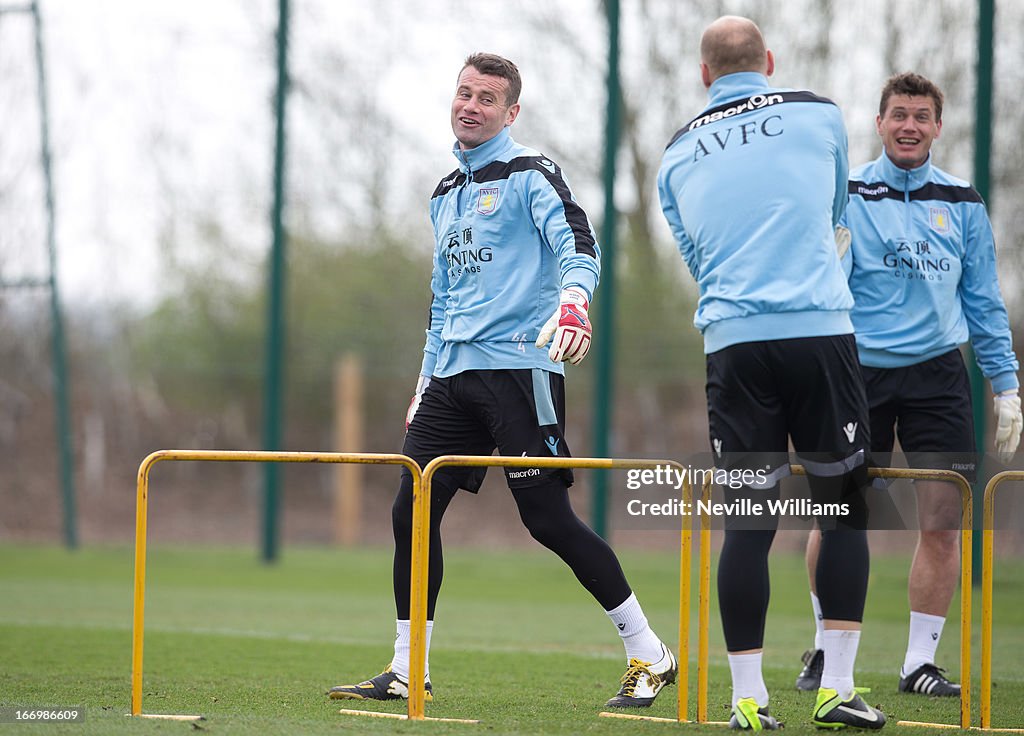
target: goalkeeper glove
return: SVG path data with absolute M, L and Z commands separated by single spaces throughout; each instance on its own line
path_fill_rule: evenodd
M 997 394 L 994 398 L 994 410 L 997 422 L 995 440 L 995 444 L 999 458 L 1003 464 L 1009 464 L 1012 460 L 1018 445 L 1024 423 L 1024 417 L 1022 417 L 1021 404 L 1017 388 Z
M 543 348 L 550 340 L 549 359 L 555 362 L 566 360 L 575 365 L 583 360 L 590 348 L 592 333 L 592 327 L 587 315 L 588 301 L 585 293 L 580 287 L 569 287 L 561 291 L 559 306 L 542 329 L 535 343 L 538 348 Z
M 841 261 L 849 248 L 852 239 L 850 229 L 840 225 L 835 227 L 834 236 L 838 256 Z
M 416 386 L 415 393 L 411 400 L 407 413 L 405 423 L 407 431 L 421 402 L 423 393 L 429 384 L 431 379 L 429 376 L 420 375 Z

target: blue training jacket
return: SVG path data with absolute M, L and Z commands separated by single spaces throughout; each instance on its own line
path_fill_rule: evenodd
M 537 348 L 534 344 L 543 325 L 558 308 L 560 290 L 573 285 L 581 287 L 590 298 L 598 285 L 600 252 L 589 219 L 575 200 L 557 165 L 538 152 L 515 143 L 506 128 L 494 138 L 465 152 L 456 144 L 453 150 L 460 167 L 440 182 L 431 199 L 430 212 L 436 241 L 431 286 L 433 295 L 420 375 L 446 377 L 468 370 L 493 369 L 540 369 L 563 374 L 563 364 L 550 361 L 547 348 Z
M 850 202 L 842 223 L 851 229 L 851 246 L 843 260 L 855 301 L 852 316 L 861 364 L 872 367 L 893 368 L 922 362 L 952 350 L 970 338 L 979 365 L 995 392 L 1016 388 L 1018 363 L 1013 351 L 1007 314 L 999 288 L 991 225 L 981 196 L 967 183 L 933 166 L 930 158 L 920 167 L 910 170 L 899 168 L 883 153 L 879 158 L 852 171 L 849 184 Z
M 694 325 L 703 333 L 706 354 L 743 342 L 852 333 L 849 312 L 854 303 L 834 246 L 834 227 L 847 206 L 847 137 L 841 113 L 834 103 L 811 93 L 771 88 L 764 74 L 744 72 L 719 77 L 709 88 L 709 108 L 677 133 L 664 154 L 658 180 L 662 207 L 682 255 L 700 290 Z

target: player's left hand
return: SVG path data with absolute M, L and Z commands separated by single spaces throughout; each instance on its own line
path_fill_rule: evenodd
M 850 246 L 852 238 L 850 230 L 842 225 L 837 225 L 834 231 L 834 238 L 838 257 L 841 259 L 844 257 Z
M 588 303 L 585 292 L 580 287 L 569 287 L 561 291 L 559 306 L 542 329 L 535 343 L 538 348 L 543 348 L 550 340 L 549 358 L 554 362 L 566 360 L 575 365 L 583 360 L 590 348 L 592 336 L 592 327 L 587 315 Z
M 411 400 L 407 412 L 405 423 L 405 429 L 407 431 L 421 402 L 423 394 L 431 380 L 430 376 L 419 375 L 414 395 Z
M 995 444 L 998 455 L 1002 463 L 1009 464 L 1012 460 L 1019 443 L 1024 423 L 1024 417 L 1022 417 L 1021 404 L 1017 388 L 997 394 L 994 398 L 994 409 L 997 422 L 995 438 Z

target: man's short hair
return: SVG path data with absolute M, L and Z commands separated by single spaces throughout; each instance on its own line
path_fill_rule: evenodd
M 485 53 L 473 53 L 467 57 L 460 73 L 467 67 L 473 67 L 480 73 L 499 77 L 505 79 L 508 85 L 505 102 L 507 108 L 517 103 L 521 92 L 522 84 L 519 71 L 515 64 L 509 60 L 495 54 Z
M 702 35 L 700 47 L 701 60 L 709 69 L 712 79 L 738 72 L 759 71 L 765 66 L 767 49 L 759 27 L 749 19 L 737 16 L 723 16 L 709 26 Z
M 923 76 L 912 72 L 906 72 L 892 76 L 888 79 L 882 91 L 879 108 L 879 116 L 884 118 L 889 100 L 892 96 L 897 95 L 916 97 L 931 97 L 934 103 L 936 118 L 936 122 L 941 122 L 944 96 L 939 87 Z

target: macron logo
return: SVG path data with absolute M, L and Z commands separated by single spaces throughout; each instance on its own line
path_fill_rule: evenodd
M 842 428 L 844 432 L 847 437 L 849 442 L 853 442 L 855 437 L 857 426 L 857 422 L 851 422 L 846 425 Z
M 880 185 L 873 187 L 861 186 L 857 187 L 857 194 L 872 196 L 873 195 L 885 194 L 889 192 L 889 187 L 885 185 Z
M 687 129 L 691 131 L 697 128 L 742 113 L 760 109 L 784 102 L 783 96 L 778 94 L 768 95 L 756 94 L 736 105 L 704 115 L 693 121 Z
M 548 171 L 553 175 L 556 174 L 556 168 L 554 163 L 548 159 L 541 159 L 536 163 Z

